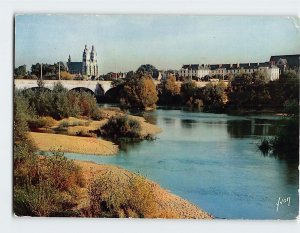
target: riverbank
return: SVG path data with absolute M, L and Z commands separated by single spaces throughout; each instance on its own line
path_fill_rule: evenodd
M 147 179 L 144 179 L 143 182 L 151 187 L 151 190 L 145 190 L 150 193 L 153 193 L 154 197 L 153 201 L 156 203 L 149 203 L 155 206 L 155 211 L 146 213 L 144 217 L 147 218 L 169 218 L 192 219 L 212 219 L 213 217 L 209 214 L 187 201 L 178 196 L 173 194 L 166 190 L 162 188 L 157 184 Z M 110 186 L 112 190 L 105 190 L 108 192 L 119 189 L 119 187 L 125 187 L 129 185 L 131 179 L 137 176 L 137 175 L 124 169 L 120 168 L 116 166 L 108 165 L 96 164 L 91 162 L 87 162 L 79 161 L 75 160 L 75 163 L 81 167 L 83 172 L 84 177 L 86 181 L 91 182 L 98 177 L 105 174 L 109 174 L 109 180 Z M 89 205 L 88 194 L 88 190 L 83 188 L 81 194 L 79 198 L 79 204 L 77 207 L 78 210 L 82 210 L 87 209 Z M 139 184 L 142 186 L 145 184 Z
M 113 155 L 118 153 L 119 149 L 119 146 L 110 141 L 98 138 L 94 132 L 107 123 L 110 118 L 117 115 L 124 115 L 126 114 L 117 109 L 103 109 L 103 119 L 96 121 L 80 119 L 72 117 L 66 118 L 59 121 L 55 121 L 55 124 L 49 128 L 41 128 L 37 129 L 37 132 L 29 132 L 28 134 L 40 151 L 59 151 L 84 154 L 103 155 Z M 141 137 L 153 136 L 161 132 L 161 129 L 155 125 L 149 123 L 142 117 L 128 115 L 128 117 L 139 121 L 141 128 Z
M 70 136 L 66 135 L 55 134 L 45 133 L 29 132 L 29 136 L 40 151 L 58 151 L 74 153 L 88 154 L 99 155 L 115 155 L 118 151 L 118 146 L 108 141 L 100 139 L 89 137 Z

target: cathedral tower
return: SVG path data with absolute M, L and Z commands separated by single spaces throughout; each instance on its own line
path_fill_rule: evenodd
M 90 69 L 91 67 L 90 72 L 91 70 L 90 74 L 93 76 L 98 76 L 98 70 L 97 57 L 97 53 L 93 45 L 92 44 L 92 48 L 90 58 Z
M 88 47 L 87 49 L 87 45 L 86 44 L 83 52 L 82 65 L 82 74 L 85 75 L 89 75 L 87 76 L 91 75 L 90 59 L 90 53 Z

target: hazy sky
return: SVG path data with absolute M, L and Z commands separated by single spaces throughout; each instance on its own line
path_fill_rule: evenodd
M 32 64 L 37 62 L 52 63 L 59 61 L 67 61 L 68 55 L 72 56 L 72 61 L 81 61 L 85 43 L 90 47 L 94 45 L 98 54 L 98 62 L 101 73 L 135 70 L 142 64 L 151 64 L 160 69 L 179 69 L 183 64 L 200 63 L 218 63 L 257 62 L 268 61 L 271 55 L 290 54 L 300 53 L 300 21 L 292 18 L 276 17 L 242 16 L 238 17 L 192 16 L 157 15 L 49 15 L 17 15 L 15 22 L 15 66 L 26 64 L 29 70 Z

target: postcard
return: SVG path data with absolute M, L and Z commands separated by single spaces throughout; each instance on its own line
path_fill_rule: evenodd
M 220 219 L 295 220 L 299 213 L 299 92 L 300 54 L 299 33 L 294 23 L 298 18 L 271 16 L 211 16 L 189 15 L 94 15 L 72 14 L 16 14 L 15 19 L 14 70 L 13 74 L 14 88 L 13 211 L 16 216 L 53 217 L 195 219 L 215 220 Z

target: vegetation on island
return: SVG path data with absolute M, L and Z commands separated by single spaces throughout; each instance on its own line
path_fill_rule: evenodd
M 102 136 L 111 138 L 115 140 L 115 139 L 124 138 L 141 139 L 141 125 L 139 121 L 135 119 L 130 118 L 126 115 L 118 115 L 111 117 L 105 125 L 100 128 L 100 133 Z

